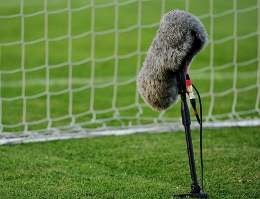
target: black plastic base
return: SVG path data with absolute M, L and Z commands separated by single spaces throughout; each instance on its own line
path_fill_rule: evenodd
M 209 198 L 209 195 L 206 193 L 190 193 L 186 194 L 176 194 L 171 197 L 176 198 L 178 197 L 181 198 Z

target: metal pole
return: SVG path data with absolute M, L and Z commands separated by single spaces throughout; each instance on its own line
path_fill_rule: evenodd
M 187 149 L 189 161 L 190 173 L 192 182 L 191 185 L 191 192 L 187 194 L 181 194 L 173 195 L 173 197 L 190 198 L 208 198 L 208 195 L 205 193 L 200 193 L 201 188 L 200 187 L 197 180 L 196 169 L 195 163 L 194 156 L 190 126 L 191 124 L 190 115 L 186 99 L 186 93 L 187 93 L 185 81 L 185 72 L 184 68 L 181 68 L 177 77 L 178 83 L 178 87 L 181 100 L 181 108 L 182 122 L 184 126 L 186 138 Z

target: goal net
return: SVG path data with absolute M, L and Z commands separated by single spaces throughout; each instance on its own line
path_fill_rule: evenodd
M 228 1 L 224 0 L 198 0 L 194 1 L 166 0 L 78 0 L 74 1 L 48 0 L 39 1 L 27 0 L 1 1 L 0 13 L 0 144 L 86 137 L 100 135 L 137 133 L 142 132 L 156 132 L 182 130 L 179 101 L 166 111 L 158 112 L 151 110 L 143 101 L 136 88 L 136 77 L 141 68 L 148 49 L 158 28 L 162 15 L 173 9 L 185 10 L 195 15 L 202 21 L 209 35 L 209 43 L 205 50 L 195 57 L 190 69 L 190 76 L 200 92 L 202 98 L 204 127 L 256 126 L 260 124 L 259 115 L 260 85 L 260 0 L 253 0 L 249 1 L 241 0 Z M 197 128 L 196 120 L 191 114 L 192 128 Z

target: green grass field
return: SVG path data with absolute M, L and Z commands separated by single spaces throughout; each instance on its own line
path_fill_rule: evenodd
M 88 139 L 84 139 L 15 145 L 4 146 L 0 147 L 0 166 L 1 170 L 0 181 L 0 194 L 2 199 L 21 198 L 74 198 L 123 199 L 127 198 L 141 199 L 170 198 L 171 194 L 178 194 L 190 192 L 190 177 L 186 149 L 185 136 L 183 132 L 176 133 L 142 134 L 119 136 L 97 137 Z M 260 184 L 260 142 L 259 128 L 232 128 L 228 129 L 204 130 L 204 151 L 205 191 L 209 194 L 210 198 L 219 199 L 239 198 L 252 199 L 260 198 L 259 188 Z M 193 140 L 195 155 L 198 161 L 199 153 L 199 131 L 193 131 Z M 199 164 L 197 160 L 197 169 L 199 170 Z M 200 173 L 198 170 L 198 178 Z
M 92 10 L 88 1 L 71 1 L 70 7 L 62 1 L 45 2 L 24 1 L 23 9 L 19 8 L 20 2 L 16 1 L 3 1 L 0 10 L 1 15 L 0 22 L 4 28 L 0 28 L 0 74 L 1 120 L 3 132 L 32 131 L 49 128 L 77 124 L 85 128 L 92 128 L 101 127 L 103 123 L 98 123 L 98 119 L 113 118 L 106 122 L 106 126 L 153 123 L 160 113 L 153 111 L 143 103 L 136 90 L 135 78 L 145 58 L 145 53 L 149 47 L 159 25 L 150 26 L 160 20 L 162 13 L 162 4 L 160 0 L 137 2 L 118 1 L 119 6 L 110 5 L 111 0 L 95 1 L 96 8 Z M 258 83 L 259 75 L 257 58 L 258 54 L 258 37 L 257 33 L 258 21 L 258 9 L 247 9 L 257 4 L 257 1 L 238 1 L 236 6 L 239 11 L 236 15 L 232 14 L 219 14 L 233 9 L 233 2 L 223 0 L 213 3 L 213 10 L 214 18 L 209 17 L 210 5 L 208 0 L 189 1 L 189 8 L 190 12 L 200 17 L 209 35 L 210 43 L 203 52 L 196 57 L 191 67 L 191 75 L 193 82 L 201 92 L 205 116 L 210 115 L 216 116 L 220 115 L 218 119 L 236 118 L 238 113 L 242 118 L 251 117 L 259 117 L 259 106 L 257 102 L 259 98 Z M 165 13 L 175 8 L 185 9 L 185 1 L 175 0 L 165 0 Z M 175 106 L 163 115 L 164 120 L 179 119 L 179 106 Z M 142 113 L 135 104 L 142 103 Z M 214 72 L 214 79 L 209 78 Z M 101 8 L 102 3 L 108 6 Z M 114 119 L 117 114 L 120 120 Z M 234 73 L 238 75 L 233 79 Z M 23 19 L 19 14 L 24 14 Z
M 80 125 L 84 128 L 93 128 L 100 127 L 99 119 L 120 117 L 106 122 L 108 126 L 152 123 L 161 113 L 153 111 L 143 103 L 136 90 L 135 79 L 158 27 L 150 25 L 158 22 L 162 14 L 162 0 L 130 2 L 123 0 L 118 0 L 119 7 L 110 4 L 112 0 L 93 0 L 96 7 L 94 11 L 89 6 L 90 0 L 82 0 L 72 1 L 69 7 L 65 1 L 45 1 L 19 0 L 2 0 L 0 6 L 0 131 L 5 132 L 36 131 L 48 128 L 66 126 L 71 124 Z M 190 179 L 184 132 L 166 132 L 158 134 L 138 134 L 122 136 L 111 136 L 27 144 L 0 146 L 0 198 L 6 199 L 29 198 L 41 199 L 62 198 L 74 198 L 119 199 L 132 198 L 139 199 L 170 198 L 171 194 L 186 193 L 190 191 Z M 211 8 L 208 0 L 189 1 L 189 11 L 200 17 L 209 35 L 210 43 L 203 52 L 196 57 L 191 66 L 191 78 L 201 93 L 205 118 L 211 114 L 221 120 L 240 117 L 245 118 L 259 117 L 259 62 L 259 34 L 258 9 L 247 9 L 257 5 L 257 0 L 237 0 L 236 7 L 240 12 L 220 14 L 233 8 L 233 1 L 221 0 L 213 2 L 213 18 L 208 14 Z M 259 190 L 260 184 L 260 131 L 258 127 L 236 128 L 204 130 L 204 139 L 205 190 L 213 199 L 246 198 L 260 198 Z M 185 10 L 185 0 L 165 0 L 165 13 L 175 8 Z M 180 117 L 180 107 L 177 105 L 164 113 L 163 117 L 166 121 Z M 199 178 L 199 131 L 192 131 L 197 166 Z M 134 103 L 141 103 L 143 111 L 139 116 L 139 108 Z M 22 1 L 24 9 L 19 8 Z M 214 72 L 214 79 L 209 78 Z M 232 78 L 235 72 L 237 78 Z M 112 81 L 117 81 L 117 87 Z

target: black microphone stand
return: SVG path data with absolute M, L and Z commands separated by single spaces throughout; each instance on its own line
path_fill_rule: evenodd
M 184 67 L 180 67 L 177 77 L 179 93 L 181 100 L 181 106 L 182 122 L 184 126 L 185 130 L 186 139 L 187 147 L 189 162 L 190 171 L 192 183 L 191 184 L 191 192 L 186 194 L 179 194 L 173 195 L 173 197 L 188 198 L 207 198 L 209 197 L 207 193 L 200 193 L 201 188 L 200 187 L 197 180 L 196 170 L 194 156 L 190 127 L 191 123 L 189 109 L 187 104 L 186 97 L 187 92 L 185 78 L 186 74 L 185 73 Z

